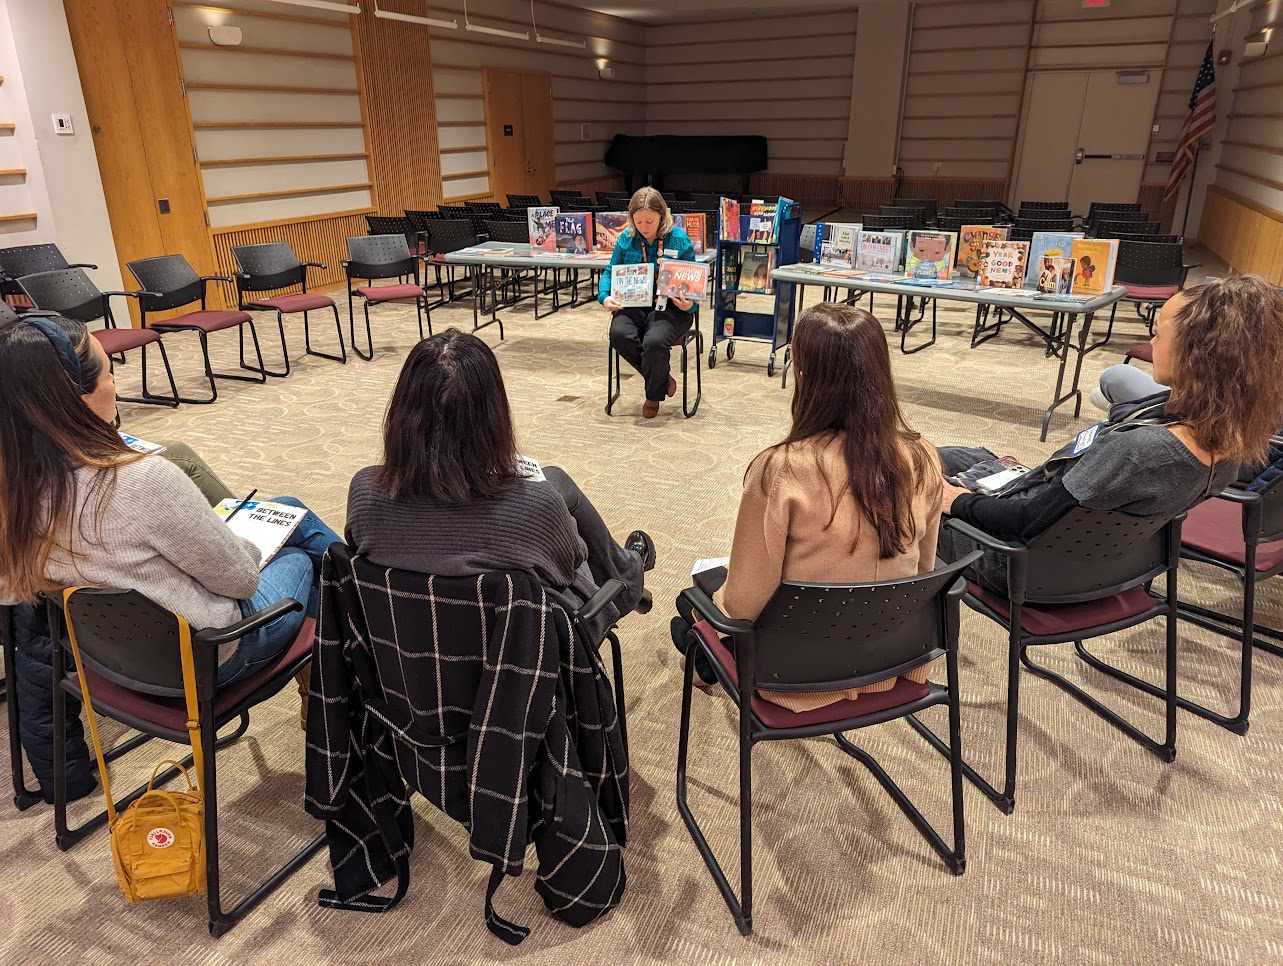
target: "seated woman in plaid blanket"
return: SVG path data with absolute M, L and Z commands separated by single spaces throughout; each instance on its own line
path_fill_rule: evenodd
M 642 573 L 654 567 L 655 553 L 651 537 L 638 529 L 620 547 L 593 505 L 564 471 L 518 455 L 508 398 L 497 362 L 488 344 L 453 328 L 417 343 L 404 364 L 384 422 L 384 462 L 358 471 L 349 488 L 346 537 L 349 544 L 376 565 L 451 578 L 495 571 L 520 571 L 534 576 L 568 610 L 578 609 L 609 578 L 621 580 L 627 587 L 589 628 L 595 642 L 628 611 L 649 606 Z

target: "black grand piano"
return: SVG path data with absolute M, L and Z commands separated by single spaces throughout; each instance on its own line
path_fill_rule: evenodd
M 662 189 L 666 176 L 681 174 L 738 174 L 742 176 L 744 194 L 749 192 L 749 175 L 767 169 L 767 137 L 757 135 L 725 136 L 699 135 L 665 135 L 637 136 L 616 134 L 605 155 L 605 164 L 624 173 L 626 191 L 633 191 L 635 185 L 650 183 Z

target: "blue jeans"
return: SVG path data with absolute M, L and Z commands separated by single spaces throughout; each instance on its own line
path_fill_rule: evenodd
M 305 603 L 305 611 L 291 611 L 243 637 L 229 660 L 219 667 L 217 682 L 220 686 L 231 683 L 257 671 L 284 651 L 296 637 L 305 617 L 316 618 L 319 607 L 319 577 L 321 562 L 326 549 L 342 539 L 310 510 L 299 523 L 282 549 L 261 571 L 258 589 L 252 597 L 238 602 L 244 618 L 284 599 L 291 598 Z M 271 501 L 297 507 L 305 506 L 293 497 L 278 497 Z

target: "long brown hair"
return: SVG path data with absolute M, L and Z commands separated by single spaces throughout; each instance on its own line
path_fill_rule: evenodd
M 1167 409 L 1180 414 L 1197 441 L 1217 458 L 1259 463 L 1267 457 L 1270 436 L 1278 429 L 1283 412 L 1283 294 L 1258 275 L 1238 275 L 1209 281 L 1184 293 L 1185 299 L 1174 317 L 1172 390 Z
M 391 500 L 430 500 L 459 505 L 509 491 L 517 477 L 515 436 L 509 404 L 498 363 L 488 345 L 475 336 L 452 328 L 419 342 L 408 355 L 389 404 L 384 427 L 384 462 L 375 475 L 374 486 Z
M 917 534 L 912 512 L 914 496 L 934 479 L 937 489 L 943 486 L 939 466 L 931 461 L 921 435 L 906 424 L 897 399 L 886 338 L 877 319 L 863 309 L 832 303 L 821 303 L 803 312 L 795 328 L 791 351 L 797 374 L 792 407 L 792 426 L 786 438 L 765 452 L 767 472 L 774 458 L 802 442 L 821 446 L 840 436 L 847 471 L 845 481 L 827 481 L 832 502 L 831 525 L 842 500 L 849 495 L 877 532 L 880 559 L 888 559 L 904 552 Z M 852 552 L 859 538 L 858 530 L 850 535 Z
M 22 319 L 0 325 L 0 582 L 11 599 L 32 600 L 38 592 L 58 589 L 45 575 L 50 555 L 56 547 L 75 557 L 74 546 L 58 547 L 59 533 L 74 538 L 69 524 L 80 501 L 74 471 L 82 466 L 113 470 L 99 475 L 94 485 L 114 486 L 114 468 L 142 457 L 126 446 L 114 428 L 91 411 L 81 397 L 96 386 L 103 367 L 92 351 L 89 333 L 81 322 L 55 316 L 46 322 L 64 333 L 79 364 L 81 378 L 76 383 L 48 335 Z M 81 529 L 91 522 L 103 522 L 81 520 Z

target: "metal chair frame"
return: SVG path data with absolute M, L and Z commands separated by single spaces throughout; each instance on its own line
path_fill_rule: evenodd
M 695 302 L 691 328 L 669 347 L 679 347 L 681 351 L 682 410 L 685 419 L 692 418 L 698 410 L 702 397 L 702 354 L 704 350 L 704 341 L 700 327 L 699 302 Z M 605 410 L 608 415 L 612 414 L 613 406 L 621 394 L 622 361 L 614 346 L 608 346 L 607 400 Z M 689 345 L 694 342 L 696 392 L 692 403 L 689 398 Z
M 403 233 L 348 237 L 347 242 L 350 257 L 341 261 L 347 280 L 347 296 L 349 311 L 349 332 L 354 354 L 367 361 L 372 360 L 374 354 L 370 316 L 370 306 L 381 302 L 371 300 L 368 294 L 356 291 L 352 282 L 364 279 L 371 285 L 377 279 L 411 277 L 420 294 L 414 297 L 420 341 L 425 338 L 423 328 L 426 314 L 429 335 L 433 334 L 427 292 L 423 289 L 419 272 L 420 257 L 411 252 Z M 363 352 L 356 342 L 353 300 L 358 294 L 362 297 L 368 351 Z M 357 257 L 360 250 L 366 254 L 364 258 Z

